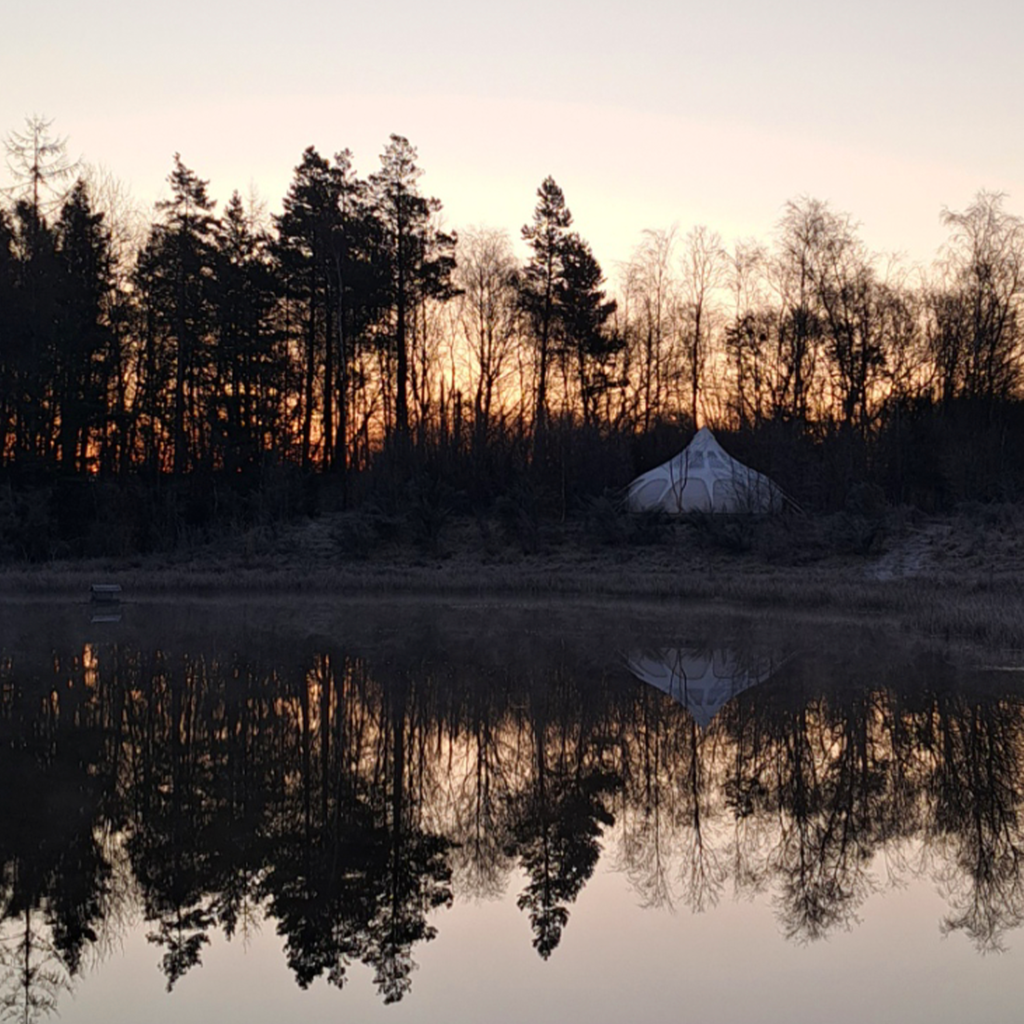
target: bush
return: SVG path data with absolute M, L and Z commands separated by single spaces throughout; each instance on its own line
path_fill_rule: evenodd
M 648 545 L 661 543 L 671 528 L 671 518 L 661 510 L 645 510 L 641 512 L 631 512 L 624 507 L 623 503 L 607 493 L 601 496 L 588 499 L 583 503 L 583 520 L 587 535 L 592 543 L 609 546 L 632 545 Z
M 521 482 L 507 494 L 498 498 L 495 505 L 497 515 L 507 540 L 521 547 L 525 554 L 536 554 L 543 550 L 545 545 L 542 524 L 545 518 L 545 503 L 540 493 L 525 482 Z
M 357 512 L 339 514 L 329 531 L 332 540 L 343 555 L 350 558 L 366 558 L 380 543 L 380 535 L 371 516 Z
M 438 478 L 422 477 L 417 479 L 409 486 L 408 503 L 405 516 L 411 539 L 416 546 L 425 551 L 436 553 L 440 550 L 442 535 L 458 504 L 461 495 Z
M 694 528 L 699 539 L 704 545 L 737 554 L 750 552 L 753 548 L 756 530 L 760 517 L 748 514 L 735 514 L 692 512 L 687 518 Z
M 50 489 L 40 487 L 17 491 L 9 484 L 0 489 L 0 554 L 11 560 L 43 561 L 53 556 L 55 547 L 54 524 L 50 511 Z

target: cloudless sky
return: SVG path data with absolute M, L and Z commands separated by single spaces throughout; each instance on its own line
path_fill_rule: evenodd
M 254 184 L 276 210 L 304 147 L 313 143 L 325 156 L 349 146 L 361 174 L 370 174 L 391 131 L 406 135 L 419 149 L 424 191 L 441 198 L 450 227 L 485 224 L 517 230 L 530 218 L 539 181 L 551 173 L 563 188 L 580 232 L 590 240 L 610 276 L 648 228 L 709 224 L 728 240 L 751 235 L 767 240 L 786 200 L 806 193 L 854 215 L 869 246 L 928 262 L 943 239 L 940 208 L 963 209 L 981 187 L 1006 191 L 1008 210 L 1024 213 L 1024 122 L 1020 60 L 1024 7 L 1017 0 L 858 2 L 724 0 L 704 5 L 654 0 L 516 0 L 492 4 L 297 0 L 291 4 L 210 0 L 158 5 L 121 0 L 53 0 L 48 4 L 18 3 L 6 12 L 0 44 L 0 133 L 21 128 L 29 113 L 50 116 L 74 155 L 110 168 L 146 207 L 164 193 L 174 151 L 210 185 L 219 201 Z

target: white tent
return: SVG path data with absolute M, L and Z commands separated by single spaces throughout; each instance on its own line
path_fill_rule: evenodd
M 670 460 L 636 478 L 628 487 L 628 506 L 633 511 L 660 509 L 669 513 L 705 512 L 728 513 L 756 512 L 760 513 L 781 511 L 784 499 L 782 490 L 766 476 L 744 465 L 727 454 L 718 443 L 709 429 L 705 427 L 698 431 L 688 446 Z
M 731 699 L 743 691 L 768 679 L 778 667 L 767 657 L 750 664 L 742 663 L 729 649 L 670 648 L 653 652 L 635 653 L 626 658 L 628 667 L 637 678 L 669 694 L 672 698 L 685 707 L 701 729 L 706 729 L 719 710 Z

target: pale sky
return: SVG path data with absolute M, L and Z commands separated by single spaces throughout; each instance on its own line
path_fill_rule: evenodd
M 361 175 L 373 172 L 390 132 L 404 133 L 419 150 L 423 190 L 442 199 L 449 227 L 483 224 L 517 231 L 531 217 L 537 185 L 549 173 L 561 184 L 577 223 L 611 278 L 647 229 L 706 224 L 730 240 L 751 235 L 767 242 L 786 200 L 810 194 L 853 216 L 870 247 L 927 263 L 945 236 L 938 217 L 943 205 L 962 210 L 980 188 L 1006 191 L 1011 212 L 1024 212 L 1024 93 L 1020 61 L 1024 8 L 1018 0 L 813 3 L 802 0 L 724 0 L 704 7 L 661 0 L 516 0 L 490 5 L 460 1 L 438 3 L 296 0 L 291 4 L 226 0 L 158 5 L 119 0 L 11 4 L 0 38 L 0 134 L 21 128 L 29 113 L 54 118 L 54 132 L 68 136 L 71 154 L 108 167 L 146 207 L 162 195 L 176 150 L 221 202 L 254 184 L 276 210 L 304 148 L 313 143 L 325 156 L 349 146 Z

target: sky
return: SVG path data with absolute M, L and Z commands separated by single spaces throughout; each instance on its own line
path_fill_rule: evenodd
M 833 930 L 826 941 L 811 943 L 784 940 L 767 893 L 754 900 L 724 898 L 705 913 L 646 907 L 624 871 L 614 870 L 615 839 L 606 839 L 607 848 L 594 874 L 574 904 L 560 945 L 548 962 L 532 948 L 528 920 L 514 903 L 524 879 L 515 877 L 500 900 L 458 901 L 430 915 L 438 937 L 413 947 L 412 991 L 398 1004 L 383 1005 L 366 965 L 350 964 L 342 991 L 319 979 L 302 991 L 287 967 L 283 939 L 269 920 L 227 943 L 217 931 L 202 952 L 202 965 L 187 973 L 169 996 L 157 967 L 160 951 L 144 938 L 153 925 L 137 921 L 95 969 L 87 968 L 72 997 L 59 1003 L 60 1024 L 179 1024 L 183 1020 L 236 1020 L 257 1024 L 294 1020 L 314 1024 L 342 1021 L 430 1024 L 605 1022 L 635 1019 L 654 1024 L 700 1021 L 706 1024 L 838 1024 L 983 1021 L 998 1024 L 1019 1020 L 1021 989 L 1019 931 L 1010 934 L 1007 954 L 982 957 L 963 934 L 942 935 L 941 923 L 951 910 L 933 883 L 923 877 L 868 895 L 854 928 Z M 870 876 L 884 880 L 891 867 L 880 854 Z
M 429 5 L 402 0 L 182 1 L 171 6 L 120 0 L 10 5 L 0 40 L 0 134 L 21 129 L 28 114 L 46 116 L 74 156 L 104 167 L 124 182 L 144 208 L 163 195 L 176 151 L 222 204 L 236 188 L 245 195 L 254 187 L 276 211 L 306 145 L 326 155 L 350 147 L 361 175 L 372 173 L 391 132 L 406 135 L 419 151 L 423 191 L 442 200 L 448 227 L 491 226 L 517 232 L 531 218 L 537 186 L 550 173 L 562 187 L 580 230 L 611 277 L 640 241 L 644 229 L 712 227 L 727 241 L 749 237 L 769 241 L 787 200 L 811 195 L 852 216 L 870 248 L 927 264 L 943 241 L 942 208 L 965 209 L 980 188 L 1007 192 L 1007 210 L 1024 214 L 1024 118 L 1019 60 L 1024 17 L 1020 0 L 808 2 L 804 0 L 724 0 L 704 6 L 670 0 L 511 0 L 498 4 L 451 0 Z

